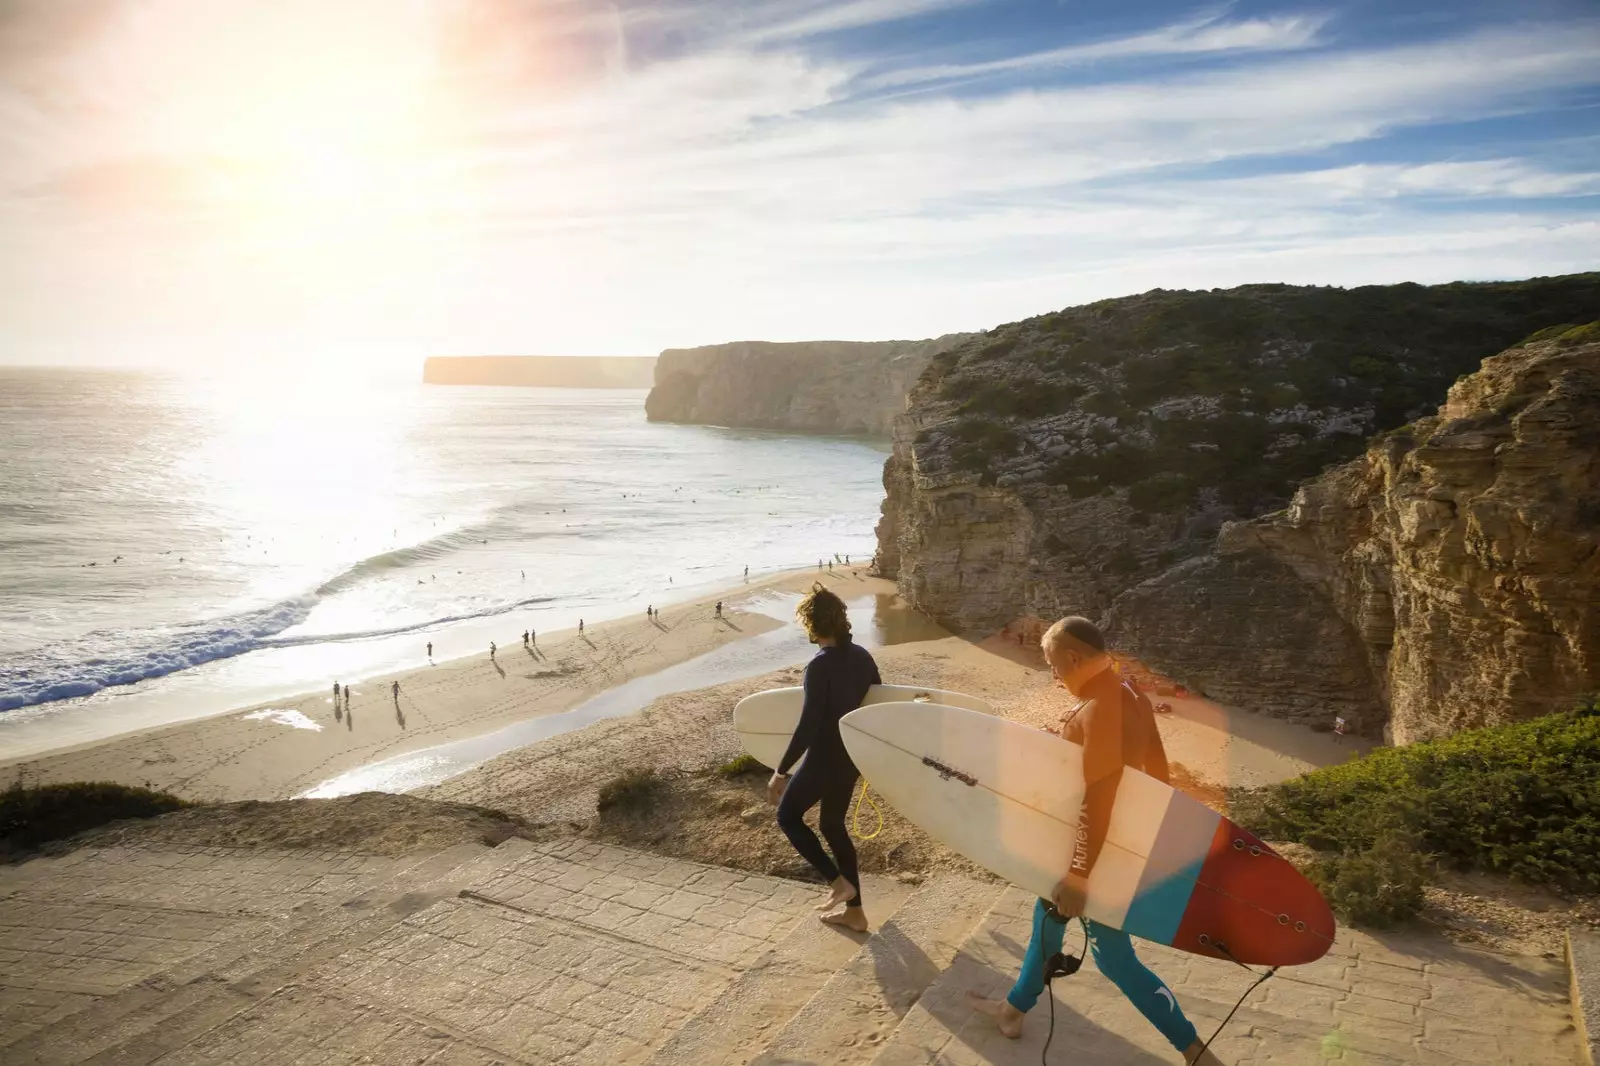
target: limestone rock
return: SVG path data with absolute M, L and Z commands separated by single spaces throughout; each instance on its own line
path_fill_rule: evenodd
M 696 423 L 828 434 L 888 436 L 892 419 L 904 410 L 906 395 L 933 355 L 970 336 L 954 334 L 925 341 L 772 343 L 744 342 L 663 351 L 656 364 L 655 384 L 645 403 L 650 421 Z
M 1170 571 L 1119 597 L 1107 622 L 1119 643 L 1157 650 L 1162 666 L 1223 699 L 1290 717 L 1345 715 L 1355 727 L 1401 742 L 1558 711 L 1600 688 L 1600 344 L 1568 346 L 1548 341 L 1510 350 L 1484 361 L 1481 371 L 1456 383 L 1438 414 L 1373 442 L 1365 455 L 1303 485 L 1285 511 L 1224 528 L 1214 558 L 1197 572 Z

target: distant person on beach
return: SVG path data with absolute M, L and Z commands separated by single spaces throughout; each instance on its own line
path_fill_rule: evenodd
M 427 642 L 427 657 L 431 660 L 433 656 L 433 646 L 431 642 Z
M 721 618 L 722 616 L 723 605 L 721 601 L 717 601 L 715 608 L 715 618 Z
M 749 572 L 749 568 L 747 564 L 744 568 L 744 572 L 743 576 L 746 581 L 748 580 Z
M 529 638 L 530 646 L 536 646 L 536 630 L 530 628 L 529 633 Z
M 584 632 L 584 622 L 581 618 L 578 623 L 578 632 L 583 635 Z
M 859 772 L 844 747 L 839 729 L 839 718 L 860 706 L 870 687 L 882 681 L 871 653 L 853 643 L 845 603 L 818 582 L 796 608 L 796 616 L 820 650 L 805 668 L 803 705 L 799 724 L 767 787 L 768 800 L 777 804 L 777 823 L 799 853 L 830 883 L 830 895 L 822 906 L 824 922 L 863 932 L 869 927 L 862 906 L 857 855 L 844 821 Z M 821 802 L 819 824 L 832 852 L 832 857 L 804 821 L 805 813 Z M 791 779 L 787 772 L 803 755 L 805 760 Z
M 828 563 L 827 568 L 829 572 L 832 572 L 834 568 L 834 563 L 830 560 Z
M 525 631 L 521 636 L 522 643 L 526 648 L 529 644 L 529 631 Z
M 400 685 L 397 679 L 392 684 L 392 696 L 395 701 L 398 702 L 400 691 Z
M 495 659 L 497 648 L 495 642 L 490 641 L 489 652 L 491 660 Z
M 654 618 L 655 614 L 653 607 L 653 605 L 647 605 L 647 618 Z
M 341 683 L 335 682 L 333 686 L 333 697 L 335 705 L 340 704 L 341 694 Z
M 1129 934 L 1082 917 L 1090 874 L 1104 847 L 1124 769 L 1130 767 L 1166 783 L 1170 768 L 1148 699 L 1129 686 L 1115 670 L 1102 633 L 1089 619 L 1073 616 L 1056 621 L 1041 637 L 1040 645 L 1055 678 L 1081 703 L 1054 732 L 1081 747 L 1085 790 L 1084 815 L 1073 856 L 1062 856 L 1068 867 L 1049 900 L 1036 900 L 1031 936 L 1016 983 L 1004 1000 L 991 1000 L 969 992 L 973 1008 L 995 1020 L 1003 1036 L 1019 1039 L 1024 1016 L 1047 991 L 1046 961 L 1060 953 L 1067 923 L 1076 917 L 1083 922 L 1089 951 L 1098 968 L 1183 1057 L 1186 1064 L 1217 1066 L 1167 986 L 1135 956 Z

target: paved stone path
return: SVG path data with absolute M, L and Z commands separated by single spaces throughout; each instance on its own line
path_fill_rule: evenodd
M 471 844 L 408 859 L 164 846 L 92 849 L 0 870 L 0 1058 L 7 1066 L 265 1064 L 616 1064 L 620 1066 L 885 1066 L 1037 1063 L 1048 1024 L 1042 1003 L 1019 1043 L 1005 1040 L 966 1004 L 965 992 L 1004 993 L 1028 937 L 1031 898 L 1000 886 L 946 879 L 918 887 L 872 878 L 865 887 L 876 934 L 866 939 L 823 927 L 813 919 L 818 887 L 666 859 L 580 840 L 537 845 L 514 840 L 493 849 Z M 1334 951 L 1319 963 L 1282 972 L 1253 993 L 1215 1047 L 1224 1061 L 1242 1066 L 1331 1062 L 1354 1064 L 1575 1064 L 1582 1060 L 1561 962 L 1474 953 L 1434 938 L 1341 934 Z M 1052 1062 L 1152 1066 L 1178 1058 L 1092 966 L 1058 984 Z M 1147 945 L 1140 949 L 1205 1033 L 1215 1026 L 1252 978 L 1236 967 Z
M 1373 1066 L 1571 1066 L 1582 1061 L 1569 1007 L 1565 969 L 1559 961 L 1471 951 L 1436 937 L 1415 935 L 1378 937 L 1342 929 L 1333 950 L 1318 963 L 1281 970 L 1253 992 L 1212 1047 L 1223 1062 L 1243 1066 L 1337 1062 Z M 1044 1000 L 1030 1013 L 1020 1041 L 1007 1040 L 967 1004 L 966 991 L 1002 997 L 1014 980 L 1031 931 L 1032 897 L 1010 888 L 954 962 L 906 1018 L 875 1066 L 956 1066 L 1036 1064 L 1049 1027 L 1049 1006 Z M 1154 1066 L 1179 1062 L 1179 1057 L 1087 959 L 1078 975 L 1056 981 L 1055 1030 L 1049 1061 L 1116 1066 Z M 1209 1035 L 1255 978 L 1232 965 L 1141 942 L 1139 956 L 1166 982 L 1203 1037 Z M 1082 933 L 1070 926 L 1064 951 L 1075 954 Z

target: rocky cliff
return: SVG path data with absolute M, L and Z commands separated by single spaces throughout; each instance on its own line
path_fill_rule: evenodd
M 1376 577 L 1310 581 L 1296 552 L 1240 547 L 1255 535 L 1223 527 L 1283 509 L 1302 481 L 1365 452 L 1369 435 L 1429 412 L 1458 376 L 1474 371 L 1485 357 L 1552 321 L 1583 321 L 1600 307 L 1600 274 L 1513 283 L 1335 289 L 1255 286 L 1215 293 L 1155 293 L 1078 308 L 996 329 L 936 358 L 913 392 L 887 465 L 877 564 L 916 605 L 953 627 L 983 630 L 1023 615 L 1082 613 L 1104 620 L 1121 646 L 1218 699 L 1263 711 L 1326 722 L 1339 713 L 1374 734 L 1388 723 L 1393 653 L 1384 646 L 1384 627 L 1399 625 Z M 1396 736 L 1421 735 L 1427 717 L 1410 704 L 1397 713 Z M 1481 706 L 1440 724 L 1447 729 L 1490 713 Z M 1325 476 L 1330 487 L 1358 476 L 1342 467 Z M 1442 571 L 1434 597 L 1456 596 Z M 1377 550 L 1364 542 L 1341 566 Z
M 972 335 L 956 334 L 923 341 L 774 343 L 741 342 L 661 352 L 655 371 L 655 384 L 646 401 L 646 416 L 651 420 L 787 430 L 807 433 L 888 436 L 893 418 L 904 411 L 906 394 L 933 356 Z

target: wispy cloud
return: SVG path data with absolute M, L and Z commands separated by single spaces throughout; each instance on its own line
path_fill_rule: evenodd
M 1299 15 L 1225 21 L 1219 14 L 1144 32 L 980 62 L 934 65 L 893 70 L 864 79 L 865 86 L 885 88 L 969 81 L 990 76 L 1062 70 L 1102 61 L 1298 50 L 1313 46 L 1330 17 L 1323 15 Z
M 1144 288 L 1264 280 L 1347 282 L 1555 272 L 1595 264 L 1600 118 L 1582 107 L 1599 85 L 1600 20 L 1474 25 L 1400 43 L 1320 12 L 1237 17 L 1214 10 L 1081 38 L 1065 16 L 1019 46 L 1015 32 L 972 40 L 972 27 L 1004 12 L 1007 0 L 762 0 L 600 6 L 569 0 L 454 0 L 408 6 L 409 18 L 378 24 L 392 0 L 350 0 L 330 19 L 313 0 L 286 0 L 245 20 L 199 0 L 142 0 L 131 15 L 62 29 L 64 46 L 25 89 L 0 83 L 0 205 L 0 236 L 15 253 L 0 269 L 0 326 L 9 337 L 76 335 L 90 326 L 56 295 L 93 296 L 94 329 L 153 334 L 180 329 L 186 307 L 216 330 L 342 331 L 443 346 L 617 352 L 736 337 L 923 335 L 986 326 L 1075 301 Z M 1464 132 L 1496 117 L 1551 130 L 1508 145 Z M 892 55 L 868 47 L 880 27 L 914 27 Z M 50 112 L 32 94 L 40 88 L 93 106 Z M 299 42 L 292 80 L 265 39 Z

